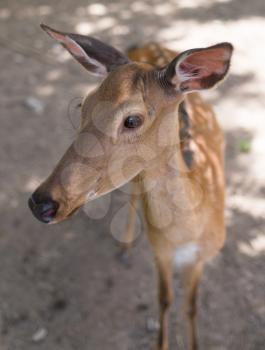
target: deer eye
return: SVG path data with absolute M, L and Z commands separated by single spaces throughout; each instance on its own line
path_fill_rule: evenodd
M 131 115 L 127 117 L 124 121 L 124 126 L 125 128 L 130 129 L 136 128 L 142 125 L 142 118 L 138 115 Z

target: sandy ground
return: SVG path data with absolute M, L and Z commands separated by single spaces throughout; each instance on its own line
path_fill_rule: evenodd
M 35 220 L 27 208 L 27 198 L 41 180 L 47 176 L 76 133 L 69 120 L 70 115 L 74 125 L 78 124 L 77 100 L 98 82 L 90 76 L 40 30 L 39 25 L 42 21 L 60 29 L 94 35 L 123 49 L 132 44 L 155 40 L 178 50 L 209 45 L 221 41 L 232 41 L 236 49 L 230 76 L 222 87 L 204 95 L 214 106 L 226 133 L 227 145 L 227 223 L 228 239 L 221 253 L 206 269 L 199 295 L 199 338 L 201 350 L 263 350 L 265 346 L 265 284 L 264 280 L 265 222 L 265 122 L 264 118 L 265 90 L 264 50 L 265 28 L 265 0 L 232 0 L 212 1 L 208 0 L 154 1 L 107 1 L 96 3 L 86 1 L 2 0 L 0 4 L 0 74 L 1 84 L 0 173 L 1 187 L 0 198 L 1 216 L 0 239 L 0 350 L 69 350 L 106 349 L 127 350 L 152 349 L 156 335 L 154 330 L 157 318 L 156 293 L 156 278 L 151 256 L 142 227 L 131 257 L 131 265 L 125 268 L 116 258 L 118 247 L 116 239 L 110 234 L 110 222 L 128 198 L 119 190 L 111 195 L 111 207 L 107 216 L 100 220 L 95 220 L 82 211 L 70 220 L 56 226 L 45 226 Z M 172 313 L 171 332 L 171 348 L 185 350 L 183 321 L 177 302 Z M 248 144 L 249 152 L 239 152 L 243 142 Z M 176 278 L 176 296 L 182 295 Z

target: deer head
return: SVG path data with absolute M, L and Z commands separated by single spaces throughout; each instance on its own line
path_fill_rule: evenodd
M 167 155 L 178 142 L 178 116 L 177 109 L 185 94 L 192 91 L 211 88 L 224 78 L 228 70 L 233 47 L 228 43 L 223 43 L 203 49 L 194 49 L 183 52 L 165 67 L 157 68 L 147 63 L 131 62 L 125 55 L 114 48 L 92 37 L 60 32 L 44 25 L 40 26 L 54 39 L 61 43 L 68 52 L 91 73 L 100 76 L 102 80 L 98 88 L 87 96 L 82 103 L 82 119 L 80 129 L 76 139 L 68 149 L 51 174 L 33 194 L 29 200 L 29 205 L 35 216 L 45 223 L 58 222 L 68 217 L 86 202 L 110 192 L 128 182 L 147 168 Z

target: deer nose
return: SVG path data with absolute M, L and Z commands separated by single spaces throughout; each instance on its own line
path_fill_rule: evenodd
M 59 207 L 59 204 L 48 196 L 46 195 L 41 194 L 36 191 L 33 194 L 29 199 L 28 202 L 29 207 L 36 218 L 42 222 L 46 223 L 50 223 L 55 217 Z

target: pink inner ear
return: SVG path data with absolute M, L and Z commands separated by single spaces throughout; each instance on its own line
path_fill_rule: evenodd
M 192 78 L 201 77 L 205 75 L 207 75 L 208 69 L 207 71 L 207 67 L 200 65 L 195 65 L 191 63 L 189 63 L 187 59 L 179 64 L 179 67 L 180 73 L 184 79 L 183 80 L 189 79 Z
M 177 77 L 180 90 L 184 92 L 206 89 L 208 89 L 216 85 L 226 74 L 229 67 L 229 63 L 232 51 L 232 46 L 225 43 L 224 44 L 220 44 L 210 48 L 194 50 L 186 52 L 182 57 L 176 67 Z
M 182 72 L 188 77 L 190 74 L 190 77 L 199 77 L 197 78 L 203 77 L 209 75 L 213 73 L 218 74 L 223 74 L 226 66 L 226 62 L 229 58 L 227 51 L 223 48 L 214 48 L 216 49 L 211 49 L 195 52 L 189 55 L 180 63 L 179 67 Z
M 84 60 L 86 59 L 87 55 L 83 49 L 74 41 L 66 35 L 61 34 L 50 30 L 48 30 L 48 33 L 56 40 L 63 44 L 71 53 L 73 55 Z

